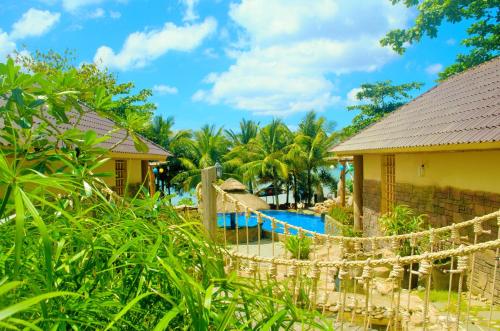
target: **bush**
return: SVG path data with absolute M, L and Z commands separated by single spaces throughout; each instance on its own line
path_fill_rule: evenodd
M 300 259 L 304 260 L 309 258 L 309 254 L 311 249 L 312 242 L 311 238 L 305 236 L 301 237 L 294 235 L 288 237 L 285 244 L 286 248 L 291 254 L 294 259 Z
M 178 205 L 194 206 L 194 204 L 193 200 L 189 197 L 184 197 L 180 199 L 177 204 Z
M 425 219 L 425 215 L 415 216 L 412 209 L 405 205 L 399 205 L 394 207 L 392 211 L 383 215 L 379 219 L 379 223 L 383 228 L 385 235 L 389 236 L 394 235 L 406 234 L 414 232 L 422 231 Z M 411 254 L 411 248 L 409 240 L 405 240 L 402 244 L 399 253 L 402 256 L 407 256 Z
M 0 100 L 5 100 L 0 106 L 0 141 L 12 143 L 8 146 L 0 144 L 0 302 L 2 329 L 67 330 L 164 330 L 261 329 L 291 329 L 301 322 L 313 329 L 322 328 L 317 315 L 296 308 L 289 296 L 271 297 L 277 291 L 285 292 L 285 287 L 275 283 L 260 283 L 251 279 L 242 279 L 233 274 L 226 274 L 224 262 L 225 252 L 204 235 L 199 222 L 182 219 L 157 192 L 152 198 L 146 191 L 143 198 L 117 198 L 99 177 L 99 170 L 107 151 L 98 147 L 104 139 L 92 131 L 81 132 L 75 128 L 60 132 L 59 128 L 46 120 L 48 114 L 67 127 L 71 126 L 65 110 L 80 107 L 76 95 L 86 92 L 96 96 L 99 106 L 107 99 L 103 91 L 81 91 L 73 72 L 34 76 L 24 73 L 10 61 L 6 64 L 0 63 Z
M 354 230 L 354 219 L 353 212 L 352 208 L 343 207 L 339 205 L 334 205 L 330 210 L 329 214 L 332 218 L 341 223 L 342 227 L 341 226 L 342 232 L 342 236 L 353 237 L 358 237 L 362 236 L 362 231 L 358 231 Z

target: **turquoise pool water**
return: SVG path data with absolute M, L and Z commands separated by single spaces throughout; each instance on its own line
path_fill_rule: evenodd
M 324 220 L 318 216 L 293 212 L 276 210 L 261 210 L 262 213 L 293 225 L 301 227 L 305 229 L 319 233 L 325 233 L 325 227 Z M 237 219 L 237 224 L 239 228 L 247 226 L 251 227 L 253 226 L 257 226 L 257 220 L 256 216 L 252 214 L 248 220 L 248 225 L 243 213 L 239 213 Z M 224 227 L 224 224 L 229 228 L 230 226 L 230 215 L 226 213 L 226 218 L 225 223 L 224 222 L 223 214 L 218 214 L 218 227 Z M 266 231 L 271 231 L 271 222 L 265 218 L 262 228 Z M 276 233 L 283 233 L 284 231 L 283 227 L 279 224 L 277 224 Z M 288 231 L 293 234 L 297 234 L 295 230 L 291 229 Z

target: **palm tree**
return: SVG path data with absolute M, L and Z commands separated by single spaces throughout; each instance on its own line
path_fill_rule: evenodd
M 299 124 L 299 128 L 289 152 L 288 158 L 299 160 L 303 163 L 304 169 L 306 173 L 306 194 L 307 204 L 310 205 L 312 196 L 312 175 L 321 168 L 333 163 L 331 158 L 333 155 L 330 151 L 334 139 L 332 135 L 328 135 L 331 125 L 327 123 L 324 117 L 317 118 L 315 111 L 310 111 Z
M 235 132 L 232 130 L 226 130 L 225 132 L 233 147 L 225 157 L 225 161 L 224 166 L 238 174 L 244 182 L 248 183 L 248 188 L 251 193 L 253 193 L 253 188 L 255 180 L 255 176 L 250 175 L 250 173 L 245 173 L 241 171 L 241 166 L 249 162 L 250 160 L 248 150 L 248 144 L 257 136 L 259 129 L 259 123 L 249 120 L 242 119 L 240 123 L 240 132 Z
M 166 174 L 166 181 L 168 193 L 169 195 L 172 185 L 172 180 L 181 172 L 185 170 L 179 159 L 185 156 L 192 134 L 190 130 L 182 130 L 174 131 L 173 128 L 175 121 L 173 115 L 166 118 L 159 116 L 155 116 L 152 121 L 150 127 L 143 133 L 146 137 L 165 148 L 172 154 L 167 160 L 168 170 Z M 177 186 L 176 190 L 180 190 L 181 188 Z
M 194 132 L 192 140 L 185 147 L 186 150 L 184 155 L 179 158 L 182 164 L 186 170 L 179 174 L 174 179 L 174 181 L 182 184 L 182 186 L 186 189 L 194 188 L 201 180 L 201 170 L 214 165 L 218 162 L 221 162 L 223 157 L 228 152 L 228 142 L 223 133 L 222 127 L 218 129 L 213 125 L 205 125 L 199 130 Z
M 291 134 L 290 130 L 284 125 L 282 121 L 278 119 L 274 119 L 271 123 L 261 129 L 257 136 L 248 143 L 248 157 L 250 161 L 242 165 L 241 169 L 247 178 L 254 176 L 258 176 L 262 182 L 270 182 L 274 185 L 275 200 L 276 206 L 279 206 L 278 196 L 279 192 L 278 187 L 278 183 L 280 179 L 286 179 L 288 175 L 288 169 L 285 160 L 286 151 Z
M 175 123 L 174 117 L 172 116 L 167 117 L 166 119 L 161 116 L 155 116 L 152 121 L 150 128 L 146 131 L 145 135 L 151 140 L 168 150 L 172 153 L 176 154 L 176 149 L 182 149 L 182 146 L 192 137 L 191 131 L 185 130 L 174 131 L 173 127 Z
M 237 133 L 232 130 L 225 130 L 226 134 L 231 141 L 233 146 L 247 145 L 252 139 L 256 137 L 259 129 L 259 122 L 255 122 L 251 120 L 242 119 L 240 122 L 240 131 L 241 132 Z

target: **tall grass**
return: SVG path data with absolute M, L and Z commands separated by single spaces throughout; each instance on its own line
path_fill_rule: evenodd
M 236 274 L 224 271 L 224 251 L 205 236 L 199 222 L 184 219 L 168 206 L 158 195 L 151 197 L 144 191 L 134 197 L 121 200 L 112 195 L 97 173 L 105 152 L 97 145 L 103 140 L 92 132 L 83 132 L 73 129 L 62 132 L 45 120 L 47 113 L 70 126 L 65 111 L 78 105 L 75 95 L 90 92 L 81 90 L 69 72 L 51 77 L 32 76 L 21 72 L 11 61 L 0 66 L 0 118 L 3 124 L 0 141 L 9 143 L 0 148 L 0 252 L 0 329 L 66 330 L 205 330 L 250 329 L 275 330 L 301 326 L 312 329 L 327 328 L 316 313 L 299 309 L 284 295 L 277 299 L 277 292 L 288 293 L 284 285 L 239 278 Z M 97 105 L 105 103 L 106 96 L 101 91 L 94 91 Z

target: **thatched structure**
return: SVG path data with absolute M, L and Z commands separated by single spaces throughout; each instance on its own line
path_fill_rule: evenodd
M 223 184 L 219 186 L 231 196 L 236 199 L 243 204 L 253 209 L 257 210 L 270 209 L 270 207 L 265 201 L 258 197 L 246 191 L 246 186 L 240 182 L 232 178 L 228 178 Z M 217 196 L 217 212 L 220 213 L 224 212 L 229 213 L 235 213 L 236 211 L 234 203 L 227 201 L 226 202 L 225 210 L 222 197 L 219 193 Z M 239 210 L 240 212 L 244 212 L 244 210 Z

